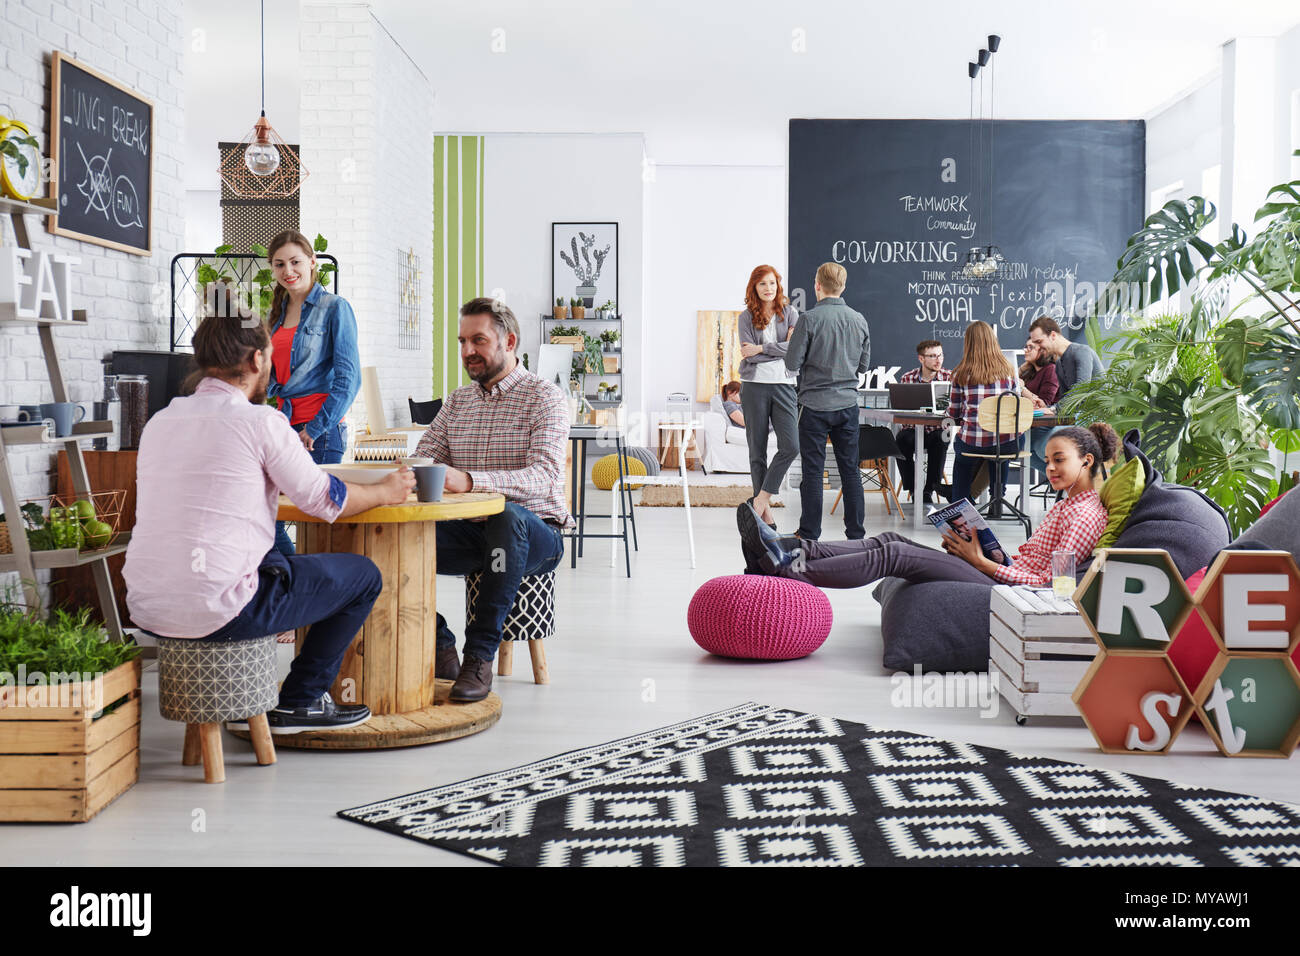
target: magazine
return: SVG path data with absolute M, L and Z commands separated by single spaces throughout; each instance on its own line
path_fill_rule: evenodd
M 945 526 L 953 530 L 967 540 L 971 539 L 972 532 L 977 536 L 984 554 L 989 560 L 1002 565 L 1011 565 L 1011 559 L 984 518 L 976 509 L 972 501 L 967 497 L 956 503 L 930 511 L 926 515 L 927 520 L 937 529 L 944 530 Z

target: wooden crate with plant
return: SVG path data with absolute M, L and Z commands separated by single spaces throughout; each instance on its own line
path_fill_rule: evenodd
M 138 781 L 141 710 L 139 647 L 107 641 L 104 629 L 90 622 L 87 609 L 74 614 L 60 608 L 46 620 L 33 613 L 0 607 L 0 822 L 86 822 Z

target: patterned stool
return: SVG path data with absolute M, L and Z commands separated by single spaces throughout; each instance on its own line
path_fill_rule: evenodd
M 764 575 L 734 575 L 711 579 L 698 589 L 688 606 L 688 629 L 698 645 L 713 654 L 740 659 L 787 660 L 805 657 L 820 647 L 829 634 L 833 618 L 830 603 L 820 589 L 804 582 Z
M 158 636 L 159 708 L 163 718 L 186 723 L 182 765 L 193 766 L 203 761 L 206 783 L 219 783 L 225 780 L 221 732 L 221 722 L 246 719 L 258 765 L 275 764 L 276 758 L 266 715 L 278 702 L 276 643 L 273 635 L 250 640 L 215 642 Z
M 498 675 L 510 676 L 512 672 L 512 643 L 527 640 L 531 658 L 534 682 L 538 684 L 548 684 L 549 679 L 543 641 L 555 635 L 554 570 L 541 574 L 525 576 L 503 626 L 502 639 L 498 652 Z M 478 596 L 481 572 L 475 572 L 466 576 L 466 626 L 477 620 L 472 607 Z

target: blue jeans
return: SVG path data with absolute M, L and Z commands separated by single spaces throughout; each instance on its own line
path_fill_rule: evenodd
M 822 478 L 827 438 L 831 441 L 842 486 L 846 537 L 851 540 L 864 538 L 865 507 L 858 456 L 859 423 L 858 406 L 822 412 L 801 405 L 799 415 L 799 433 L 802 474 L 800 485 L 802 512 L 797 535 L 806 540 L 817 540 L 821 533 L 822 501 Z
M 489 662 L 495 657 L 506 618 L 514 602 L 523 577 L 551 571 L 563 557 L 564 540 L 559 528 L 544 521 L 522 506 L 507 501 L 504 511 L 483 521 L 460 520 L 437 522 L 437 573 L 457 575 L 481 572 L 478 600 L 473 609 L 476 622 L 466 628 L 464 653 Z M 437 616 L 437 645 L 439 649 L 455 647 L 456 639 L 440 612 Z
M 993 463 L 982 459 L 966 457 L 962 452 L 969 451 L 980 454 L 994 454 L 1013 455 L 1020 450 L 1023 435 L 998 445 L 980 446 L 967 444 L 959 438 L 954 440 L 954 453 L 955 457 L 952 490 L 950 501 L 954 503 L 971 496 L 971 487 L 974 476 L 978 470 Z M 998 487 L 1004 490 L 1008 477 L 1010 460 L 1000 463 L 998 479 Z M 991 494 L 995 483 L 990 479 L 989 485 Z
M 364 556 L 351 554 L 324 554 L 286 557 L 273 547 L 259 565 L 259 586 L 253 597 L 235 618 L 201 640 L 228 641 L 251 639 L 310 625 L 302 646 L 280 690 L 279 705 L 285 708 L 303 707 L 316 701 L 333 683 L 347 648 L 358 634 L 383 587 L 382 575 L 374 562 Z
M 341 462 L 346 446 L 346 425 L 341 423 L 334 429 L 327 432 L 314 442 L 313 450 L 309 453 L 317 464 L 336 464 Z M 293 556 L 296 552 L 292 541 L 287 534 L 284 522 L 276 521 L 275 549 L 285 556 Z

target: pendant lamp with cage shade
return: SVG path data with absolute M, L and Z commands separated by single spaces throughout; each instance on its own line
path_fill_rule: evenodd
M 265 2 L 261 6 L 261 77 L 262 107 L 259 119 L 233 150 L 227 153 L 220 164 L 219 173 L 227 188 L 238 197 L 257 199 L 285 198 L 294 194 L 309 175 L 309 171 L 301 165 L 296 153 L 275 130 L 265 114 Z

